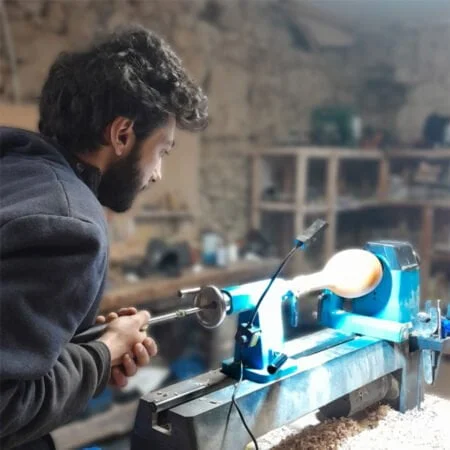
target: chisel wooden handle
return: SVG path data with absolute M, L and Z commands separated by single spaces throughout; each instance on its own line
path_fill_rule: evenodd
M 78 343 L 76 344 L 88 342 L 96 339 L 102 335 L 105 331 L 108 325 L 109 324 L 99 324 L 93 326 L 82 332 L 74 336 L 71 341 L 73 343 Z

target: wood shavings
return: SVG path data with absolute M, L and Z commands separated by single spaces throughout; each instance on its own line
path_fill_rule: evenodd
M 427 394 L 421 410 L 414 409 L 403 414 L 396 411 L 385 405 L 373 407 L 353 418 L 344 418 L 329 420 L 320 423 L 311 418 L 308 423 L 316 423 L 299 428 L 296 423 L 286 426 L 267 434 L 259 440 L 261 450 L 390 450 L 394 448 L 398 450 L 410 450 L 429 449 L 450 450 L 450 431 L 448 424 L 450 413 L 450 401 L 433 396 Z
M 386 414 L 389 408 L 385 406 L 380 406 L 382 407 L 370 409 L 358 419 L 343 418 L 327 420 L 317 425 L 311 425 L 306 427 L 298 434 L 288 437 L 273 448 L 277 450 L 339 450 L 342 443 L 350 437 L 355 435 L 367 428 L 373 429 Z
M 389 450 L 393 449 L 400 450 L 428 450 L 435 449 L 450 450 L 450 431 L 448 426 L 450 413 L 450 401 L 436 397 L 426 396 L 422 411 L 415 409 L 402 414 L 397 411 L 389 410 L 386 416 L 375 429 L 365 429 L 360 433 L 350 437 L 338 450 L 354 450 L 358 449 L 373 450 Z

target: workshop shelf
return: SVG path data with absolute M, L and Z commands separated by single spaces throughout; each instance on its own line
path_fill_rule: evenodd
M 294 212 L 296 208 L 296 204 L 292 203 L 273 201 L 265 201 L 259 203 L 259 208 L 261 211 L 276 212 Z
M 149 210 L 145 210 L 140 212 L 135 216 L 135 220 L 141 222 L 146 222 L 156 220 L 189 220 L 194 218 L 192 213 L 188 211 L 161 211 L 157 210 L 153 211 Z
M 296 233 L 304 230 L 313 219 L 312 216 L 319 216 L 326 220 L 329 225 L 325 233 L 324 244 L 319 256 L 323 264 L 337 251 L 337 226 L 340 215 L 346 213 L 362 213 L 376 208 L 380 210 L 380 214 L 388 214 L 395 209 L 408 208 L 417 209 L 417 218 L 420 223 L 421 234 L 418 249 L 421 259 L 421 284 L 422 296 L 426 298 L 432 263 L 436 260 L 447 261 L 447 257 L 432 250 L 435 240 L 435 214 L 440 211 L 447 215 L 450 223 L 450 196 L 439 197 L 423 195 L 417 197 L 393 195 L 393 173 L 401 167 L 415 168 L 422 163 L 433 165 L 442 164 L 450 164 L 450 149 L 409 149 L 384 151 L 375 150 L 323 147 L 285 147 L 258 148 L 251 152 L 252 165 L 252 208 L 251 223 L 253 228 L 260 229 L 262 221 L 262 214 L 271 213 L 290 213 L 281 215 L 277 221 L 291 221 L 290 228 Z M 340 192 L 342 179 L 346 172 L 343 168 L 358 161 L 364 163 L 364 170 L 359 178 L 367 184 L 368 175 L 374 191 L 367 198 L 355 187 L 352 193 L 355 198 L 342 197 Z M 268 157 L 273 164 L 277 157 L 285 161 L 290 157 L 285 178 L 277 172 L 277 178 L 282 183 L 276 195 L 285 200 L 292 192 L 292 201 L 270 201 L 264 198 L 264 190 L 267 185 L 267 168 L 264 164 Z M 296 271 L 295 264 L 291 264 L 292 273 Z M 286 193 L 286 186 L 293 191 Z M 321 161 L 322 166 L 318 167 L 317 161 Z M 417 191 L 417 185 L 411 184 Z

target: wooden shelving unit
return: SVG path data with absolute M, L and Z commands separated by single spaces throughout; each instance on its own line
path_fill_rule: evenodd
M 135 217 L 136 222 L 149 222 L 159 220 L 193 220 L 193 214 L 188 211 L 167 211 L 153 210 L 155 211 L 149 210 L 141 210 Z
M 325 237 L 322 257 L 325 262 L 336 250 L 337 228 L 339 214 L 352 211 L 356 213 L 375 208 L 416 208 L 421 225 L 420 242 L 418 250 L 421 258 L 421 267 L 422 279 L 421 284 L 422 296 L 426 298 L 432 262 L 450 260 L 450 254 L 434 252 L 434 219 L 436 210 L 444 210 L 450 212 L 450 195 L 446 198 L 426 199 L 420 198 L 416 199 L 408 198 L 400 199 L 390 198 L 391 164 L 407 164 L 424 161 L 434 164 L 441 162 L 450 164 L 450 150 L 413 150 L 387 151 L 314 147 L 281 147 L 261 149 L 252 153 L 252 194 L 251 221 L 254 228 L 260 228 L 262 214 L 266 212 L 275 213 L 282 213 L 289 216 L 296 234 L 308 225 L 308 220 L 315 216 L 322 216 L 329 224 Z M 339 192 L 340 170 L 348 161 L 371 162 L 377 164 L 377 180 L 373 195 L 365 199 L 349 199 L 345 202 L 340 201 Z M 286 165 L 293 175 L 293 179 L 282 180 L 292 192 L 292 199 L 270 200 L 262 198 L 263 189 L 262 166 L 264 159 L 270 160 L 274 158 L 290 159 Z M 323 202 L 308 202 L 307 195 L 309 186 L 308 173 L 310 165 L 313 161 L 322 161 L 326 166 L 326 175 L 323 181 Z

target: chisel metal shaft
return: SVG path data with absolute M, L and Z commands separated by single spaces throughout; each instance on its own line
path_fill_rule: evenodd
M 205 308 L 195 307 L 190 307 L 192 308 L 180 309 L 175 311 L 150 318 L 147 325 L 141 330 L 144 331 L 148 326 L 152 325 L 167 322 L 185 317 L 196 313 L 200 311 Z M 104 333 L 108 325 L 107 323 L 103 324 L 95 325 L 80 333 L 74 336 L 71 342 L 74 343 L 83 343 L 91 341 L 96 339 Z

